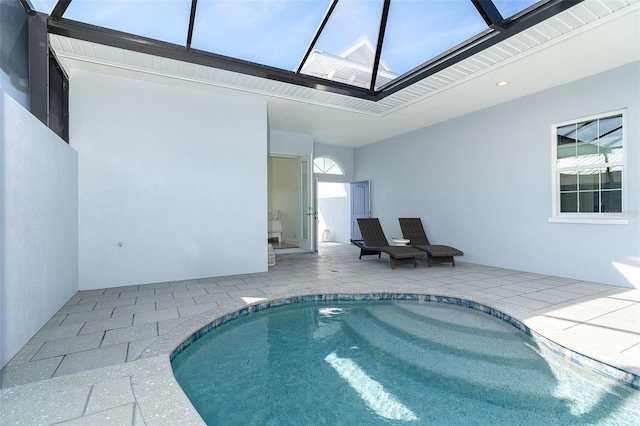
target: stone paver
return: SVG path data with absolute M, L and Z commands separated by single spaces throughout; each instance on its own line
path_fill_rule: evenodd
M 518 319 L 543 336 L 580 354 L 604 361 L 636 376 L 640 375 L 640 290 L 619 288 L 564 278 L 471 264 L 458 260 L 456 268 L 441 264 L 428 269 L 425 261 L 419 261 L 418 268 L 390 268 L 388 259 L 357 259 L 358 248 L 346 245 L 320 247 L 320 254 L 278 255 L 277 265 L 262 273 L 119 287 L 77 292 L 2 371 L 0 397 L 0 424 L 62 424 L 66 425 L 155 424 L 203 424 L 173 377 L 168 358 L 173 349 L 197 329 L 218 317 L 252 303 L 304 294 L 399 293 L 434 294 L 477 301 L 500 310 Z

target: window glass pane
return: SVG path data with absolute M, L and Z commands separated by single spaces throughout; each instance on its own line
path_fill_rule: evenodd
M 596 213 L 600 211 L 599 192 L 595 191 L 590 191 L 586 192 L 579 192 L 579 213 Z
M 184 46 L 186 41 L 190 16 L 191 0 L 152 1 L 102 0 L 72 0 L 63 17 L 70 19 L 98 26 Z
M 578 188 L 580 191 L 589 190 L 599 190 L 599 169 L 592 169 L 588 170 L 580 170 L 578 176 Z
M 565 172 L 560 174 L 560 191 L 577 191 L 577 172 Z
M 592 120 L 583 122 L 577 124 L 577 131 L 576 138 L 578 142 L 590 142 L 595 141 L 598 137 L 598 120 Z
M 504 19 L 509 18 L 538 2 L 538 0 L 493 0 L 494 3 Z
M 576 125 L 574 124 L 560 127 L 557 128 L 557 142 L 558 146 L 566 144 L 576 144 Z
M 568 167 L 573 165 L 576 154 L 576 124 L 566 126 L 558 127 L 556 132 L 557 136 L 557 153 L 558 167 Z M 562 160 L 564 159 L 572 159 L 570 160 Z
M 616 116 L 604 118 L 599 120 L 599 139 L 609 140 L 617 142 L 622 147 L 622 118 L 621 114 Z
M 370 88 L 371 79 L 380 24 L 383 0 L 340 0 L 315 45 L 311 54 L 301 70 L 302 74 L 307 74 L 364 88 Z
M 401 0 L 392 0 L 390 6 L 381 57 L 382 61 L 379 68 L 376 83 L 376 88 L 380 88 L 398 75 L 403 74 L 451 49 L 461 43 L 475 36 L 488 29 L 486 24 L 471 1 L 466 2 L 445 0 L 419 1 Z
M 621 167 L 614 167 L 610 168 L 602 169 L 601 174 L 601 185 L 602 189 L 620 189 L 622 186 L 622 171 Z
M 570 193 L 562 193 L 560 196 L 560 211 L 564 213 L 575 213 L 578 211 L 577 206 L 577 192 L 572 192 Z
M 192 48 L 258 63 L 292 71 L 298 67 L 330 3 L 330 0 L 278 1 L 243 0 L 226 1 L 198 0 L 192 42 Z
M 607 163 L 614 162 L 622 162 L 622 115 L 612 117 L 604 118 L 599 121 L 599 138 L 598 143 L 600 151 L 603 157 L 603 161 Z
M 577 149 L 577 157 L 574 165 L 589 166 L 602 163 L 604 162 L 604 157 L 599 156 L 597 141 L 592 141 L 594 142 L 578 143 L 576 147 Z
M 601 211 L 605 213 L 618 213 L 622 212 L 622 190 L 615 190 L 613 191 L 603 191 L 601 194 L 601 198 L 602 202 Z

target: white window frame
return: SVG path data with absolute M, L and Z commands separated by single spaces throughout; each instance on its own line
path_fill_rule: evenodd
M 626 109 L 622 109 L 599 114 L 574 119 L 562 122 L 556 123 L 551 126 L 551 161 L 552 179 L 551 177 L 552 211 L 548 222 L 565 223 L 598 224 L 628 224 L 626 204 L 626 189 L 628 185 L 626 180 L 627 136 L 627 128 Z M 560 172 L 568 169 L 558 168 L 557 155 L 557 129 L 560 127 L 592 120 L 610 117 L 617 115 L 622 115 L 622 161 L 614 163 L 607 163 L 608 166 L 622 167 L 622 177 L 621 202 L 622 212 L 618 213 L 560 213 L 560 197 L 559 176 Z M 585 166 L 584 169 L 601 168 L 605 166 L 602 164 Z

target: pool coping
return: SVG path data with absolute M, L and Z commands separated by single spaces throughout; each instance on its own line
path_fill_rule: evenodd
M 318 302 L 365 301 L 413 301 L 429 303 L 433 302 L 461 306 L 480 311 L 506 322 L 528 335 L 541 347 L 550 351 L 574 364 L 582 366 L 634 389 L 640 390 L 640 376 L 620 368 L 601 361 L 564 346 L 548 338 L 530 327 L 523 321 L 488 304 L 464 298 L 453 296 L 412 293 L 389 292 L 369 293 L 346 293 L 306 294 L 291 296 L 274 296 L 245 304 L 237 303 L 220 313 L 220 308 L 210 310 L 194 317 L 162 336 L 152 344 L 138 358 L 143 359 L 168 354 L 170 361 L 196 341 L 210 331 L 239 318 L 271 308 L 301 303 Z

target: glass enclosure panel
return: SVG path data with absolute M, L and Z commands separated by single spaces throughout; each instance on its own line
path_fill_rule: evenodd
M 565 191 L 577 191 L 577 172 L 560 172 L 560 190 L 564 192 Z
M 30 60 L 29 47 L 29 33 L 28 29 L 30 17 L 25 12 L 20 2 L 15 1 L 8 2 L 0 0 L 0 20 L 3 24 L 0 28 L 0 88 L 20 104 L 25 110 L 30 110 L 30 92 L 29 65 Z M 0 151 L 1 153 L 3 143 L 0 141 Z M 2 154 L 0 153 L 0 165 L 2 162 Z M 2 128 L 0 133 L 4 133 Z M 0 136 L 1 141 L 4 136 Z
M 98 26 L 184 46 L 186 43 L 191 5 L 191 0 L 153 1 L 101 0 L 73 0 L 64 14 L 64 18 L 70 19 Z
M 494 0 L 493 2 L 501 14 L 504 19 L 509 18 L 519 13 L 525 9 L 537 3 L 537 0 Z
M 562 193 L 560 196 L 560 211 L 563 213 L 575 213 L 578 211 L 577 196 L 577 192 L 571 192 L 569 193 Z
M 599 191 L 595 191 L 579 192 L 579 213 L 596 213 L 600 211 Z
M 622 212 L 622 190 L 615 190 L 613 191 L 603 191 L 601 194 L 601 199 L 602 203 L 601 208 L 601 212 L 608 213 L 618 213 Z
M 375 86 L 377 90 L 399 75 L 403 74 L 451 49 L 456 46 L 488 29 L 486 24 L 471 1 L 466 2 L 445 0 L 419 1 L 391 0 L 381 57 L 382 61 L 379 68 Z
M 268 1 L 246 0 L 223 1 L 198 0 L 191 48 L 293 71 L 297 68 L 304 55 L 330 4 L 330 0 L 284 1 Z
M 589 190 L 599 190 L 599 177 L 600 169 L 589 169 L 587 170 L 580 170 L 578 176 L 578 188 L 580 191 Z
M 370 88 L 374 60 L 380 25 L 383 0 L 340 0 L 315 45 L 311 54 L 300 71 L 304 74 L 311 75 L 364 88 Z
M 48 14 L 50 14 L 55 6 L 57 2 L 57 0 L 31 0 L 31 3 L 33 7 L 36 11 Z

